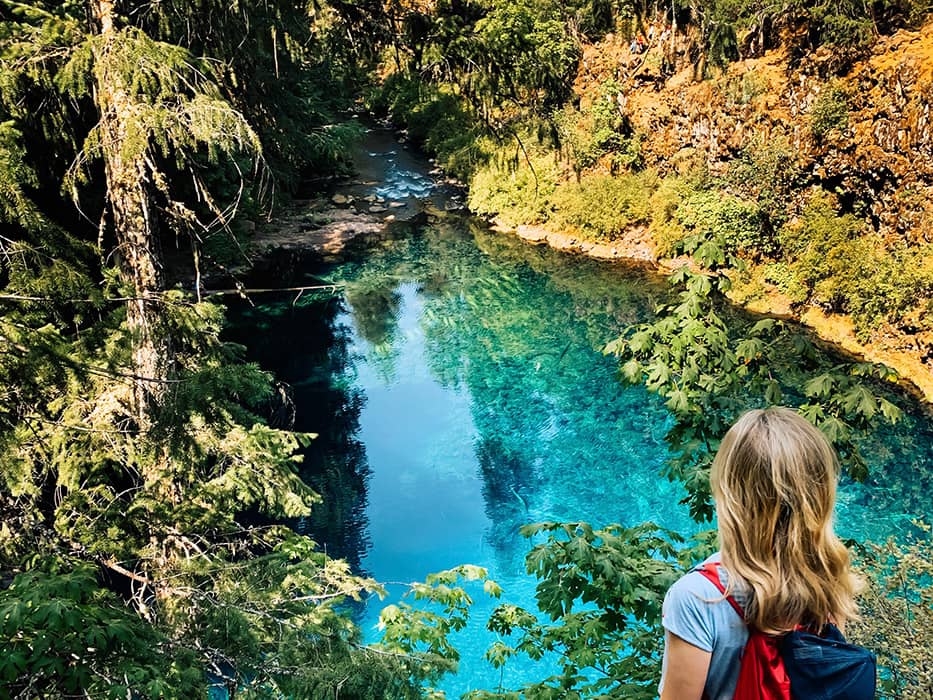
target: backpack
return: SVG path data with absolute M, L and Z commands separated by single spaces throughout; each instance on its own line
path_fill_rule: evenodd
M 832 624 L 826 624 L 818 635 L 802 627 L 780 636 L 766 634 L 749 626 L 749 637 L 743 653 L 734 700 L 871 700 L 875 697 L 876 661 L 874 654 L 861 647 L 847 643 L 839 630 Z M 708 562 L 695 570 L 709 580 L 725 596 L 726 592 L 718 574 L 719 562 Z M 745 617 L 743 609 L 732 596 L 728 595 L 726 599 L 744 621 Z

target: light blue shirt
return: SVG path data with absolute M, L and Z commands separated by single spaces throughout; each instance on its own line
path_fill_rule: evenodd
M 691 571 L 677 581 L 666 594 L 662 609 L 663 625 L 666 630 L 698 648 L 711 653 L 711 659 L 706 681 L 704 697 L 708 700 L 729 700 L 733 698 L 738 678 L 742 653 L 748 638 L 748 630 L 744 622 L 712 582 L 696 571 Z M 659 693 L 663 687 L 668 662 L 667 645 L 665 635 L 665 649 Z M 740 606 L 745 607 L 748 597 L 738 590 L 732 594 Z M 723 586 L 728 584 L 728 573 L 720 566 L 718 570 Z M 719 561 L 720 555 L 716 553 L 705 561 Z

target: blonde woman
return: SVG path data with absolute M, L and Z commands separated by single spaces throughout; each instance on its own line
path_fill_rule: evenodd
M 717 561 L 720 581 L 744 611 L 748 624 L 766 633 L 780 634 L 801 625 L 822 625 L 830 621 L 841 627 L 857 613 L 854 599 L 856 580 L 850 571 L 848 552 L 832 529 L 839 464 L 835 453 L 823 434 L 791 409 L 777 407 L 746 412 L 724 436 L 709 475 L 716 508 L 721 551 L 707 561 Z M 663 604 L 665 646 L 660 694 L 662 700 L 732 700 L 739 674 L 741 654 L 748 638 L 748 627 L 715 585 L 694 569 L 670 588 Z

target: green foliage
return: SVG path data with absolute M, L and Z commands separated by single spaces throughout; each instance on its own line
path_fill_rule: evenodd
M 0 218 L 5 234 L 0 241 L 4 313 L 0 321 L 2 404 L 0 411 L 0 573 L 0 623 L 4 624 L 2 686 L 32 697 L 88 692 L 107 697 L 194 697 L 204 693 L 208 672 L 245 697 L 315 697 L 350 688 L 356 697 L 417 697 L 417 686 L 394 660 L 362 649 L 344 605 L 381 589 L 318 551 L 310 539 L 258 523 L 306 514 L 319 499 L 298 477 L 295 450 L 314 436 L 271 428 L 263 415 L 274 396 L 271 376 L 242 361 L 242 349 L 221 341 L 222 309 L 150 280 L 132 254 L 143 249 L 160 267 L 158 219 L 167 234 L 190 234 L 193 244 L 228 223 L 251 176 L 249 159 L 262 152 L 262 135 L 236 106 L 249 104 L 261 82 L 256 71 L 235 75 L 240 45 L 220 45 L 242 28 L 240 10 L 277 7 L 294 18 L 294 5 L 250 2 L 232 12 L 227 3 L 176 4 L 115 19 L 112 33 L 87 24 L 88 3 L 0 2 L 0 8 Z M 144 304 L 164 375 L 139 376 L 140 327 L 127 317 Z M 130 169 L 139 216 L 128 229 L 113 213 L 127 192 L 114 186 L 114 168 Z M 333 128 L 318 145 L 335 153 L 358 129 Z M 148 420 L 141 420 L 135 386 L 158 386 Z M 264 120 L 276 111 L 264 104 L 262 123 L 286 134 L 286 124 Z M 115 238 L 120 245 L 118 273 L 110 249 Z M 71 201 L 58 194 L 63 179 L 74 196 Z M 237 82 L 248 75 L 258 79 L 246 88 Z M 205 59 L 182 44 L 199 46 Z M 316 130 L 314 118 L 301 129 Z
M 757 200 L 763 233 L 773 239 L 777 230 L 787 221 L 788 209 L 795 188 L 799 187 L 803 175 L 797 152 L 787 135 L 780 133 L 772 133 L 766 138 L 756 134 L 730 166 L 727 180 Z M 775 241 L 770 239 L 760 252 L 766 255 L 773 255 Z
M 867 13 L 865 7 L 857 2 L 845 1 L 841 2 L 818 2 L 806 3 L 811 45 L 816 46 L 826 44 L 834 45 L 840 48 L 857 50 L 865 48 L 874 36 L 875 28 L 871 15 Z
M 669 175 L 661 179 L 658 187 L 650 199 L 650 225 L 652 236 L 658 245 L 659 256 L 674 256 L 678 246 L 685 236 L 685 232 L 676 219 L 677 210 L 683 200 L 700 189 L 702 180 L 697 176 Z
M 786 224 L 780 231 L 780 241 L 790 261 L 786 266 L 794 278 L 783 282 L 787 288 L 795 290 L 795 300 L 813 302 L 831 310 L 849 313 L 859 334 L 865 338 L 883 322 L 900 323 L 911 317 L 923 314 L 919 311 L 933 288 L 933 273 L 929 265 L 930 253 L 928 248 L 912 248 L 902 244 L 887 250 L 878 237 L 866 231 L 864 223 L 851 214 L 837 215 L 834 201 L 828 194 L 817 192 L 809 201 L 798 221 Z
M 608 154 L 608 163 L 611 171 L 639 169 L 642 165 L 640 149 L 640 138 L 636 135 L 624 135 L 630 130 L 626 116 L 618 105 L 617 99 L 622 93 L 622 87 L 615 81 L 611 79 L 602 84 L 595 102 L 585 111 L 566 105 L 552 117 L 558 136 L 561 149 L 567 156 L 577 174 L 594 166 Z
M 404 126 L 414 142 L 436 157 L 439 163 L 447 172 L 467 182 L 474 172 L 488 161 L 495 148 L 490 142 L 468 102 L 447 87 L 430 85 L 400 74 L 394 74 L 388 78 L 378 91 L 370 99 L 370 108 L 377 111 L 386 111 L 395 124 Z
M 847 632 L 851 639 L 876 653 L 880 669 L 879 689 L 883 697 L 912 700 L 928 697 L 933 690 L 933 669 L 928 660 L 933 637 L 933 554 L 929 527 L 920 525 L 916 534 L 899 542 L 892 539 L 884 543 L 860 546 L 856 553 L 856 566 L 868 585 L 859 598 L 861 618 L 851 623 Z
M 817 141 L 822 141 L 834 133 L 842 136 L 848 125 L 848 97 L 844 90 L 837 85 L 831 84 L 817 96 L 812 105 L 810 112 L 810 126 L 812 134 Z
M 357 61 L 364 65 L 366 60 L 352 43 L 352 19 L 321 3 L 313 10 L 302 3 L 247 0 L 229 3 L 218 0 L 200 0 L 196 3 L 171 3 L 154 6 L 136 18 L 137 26 L 153 38 L 180 46 L 224 69 L 212 72 L 234 108 L 244 116 L 261 141 L 264 158 L 276 181 L 290 187 L 297 185 L 300 175 L 344 169 L 350 147 L 359 133 L 353 122 L 341 122 L 336 115 L 347 108 L 359 82 Z
M 542 222 L 548 219 L 561 173 L 550 155 L 531 152 L 526 161 L 519 148 L 507 156 L 491 160 L 476 172 L 470 184 L 469 203 L 471 210 L 481 215 L 495 215 L 507 225 Z
M 558 224 L 571 227 L 592 238 L 613 240 L 621 236 L 629 226 L 648 222 L 650 214 L 649 202 L 652 193 L 658 186 L 658 176 L 653 170 L 647 170 L 640 173 L 613 176 L 596 174 L 583 177 L 579 182 L 563 183 L 556 190 L 553 197 L 554 213 L 553 218 Z
M 634 18 L 636 13 L 640 13 L 644 10 L 640 4 L 615 0 L 571 0 L 563 4 L 568 14 L 572 16 L 572 27 L 574 31 L 580 33 L 593 42 L 600 40 L 609 32 L 616 30 L 622 25 Z
M 757 97 L 768 92 L 768 83 L 754 72 L 750 71 L 740 75 L 727 76 L 723 90 L 728 102 L 741 105 L 753 103 Z
M 82 562 L 70 568 L 65 562 L 49 562 L 42 568 L 18 575 L 8 587 L 0 592 L 0 682 L 5 697 L 67 697 L 80 693 L 115 699 L 131 694 L 143 698 L 190 698 L 206 694 L 206 680 L 191 651 L 178 644 L 130 611 L 113 593 L 99 587 L 93 568 Z
M 885 322 L 900 325 L 913 325 L 922 329 L 928 327 L 926 319 L 929 300 L 933 297 L 933 247 L 928 245 L 918 249 L 900 245 L 891 250 L 875 247 L 867 251 L 858 268 L 858 273 L 851 269 L 849 274 L 853 276 L 852 300 L 848 305 L 856 330 L 864 339 Z
M 500 98 L 512 98 L 524 104 L 547 110 L 560 104 L 567 95 L 576 70 L 581 49 L 566 30 L 560 4 L 549 0 L 520 0 L 493 4 L 490 12 L 475 25 L 479 52 L 488 68 L 484 77 L 492 93 Z
M 864 236 L 865 225 L 861 220 L 850 214 L 838 215 L 832 197 L 820 191 L 812 196 L 797 222 L 787 223 L 780 232 L 780 240 L 782 247 L 792 261 L 791 266 L 800 281 L 809 291 L 812 300 L 833 310 L 841 310 L 847 307 L 852 295 L 852 287 L 858 283 L 858 273 L 854 268 L 866 260 L 866 256 L 875 245 Z
M 455 585 L 459 582 L 482 582 L 484 593 L 498 598 L 501 593 L 500 586 L 487 577 L 487 571 L 480 566 L 462 565 L 455 568 L 429 575 L 423 583 L 413 583 L 406 595 L 414 600 L 414 604 L 405 601 L 385 607 L 380 613 L 379 626 L 383 633 L 382 640 L 376 649 L 396 656 L 414 679 L 434 682 L 446 673 L 456 671 L 460 655 L 449 639 L 451 633 L 461 630 L 466 626 L 473 599 L 464 587 Z
M 524 0 L 520 2 L 460 3 L 440 3 L 429 13 L 418 12 L 419 22 L 429 26 L 420 35 L 423 41 L 412 48 L 415 67 L 421 64 L 423 58 L 432 62 L 417 76 L 402 72 L 401 45 L 394 43 L 398 72 L 389 76 L 370 104 L 378 110 L 387 110 L 396 123 L 407 127 L 416 141 L 426 146 L 449 171 L 466 180 L 497 151 L 503 156 L 542 117 L 553 112 L 568 97 L 581 51 L 572 34 L 567 31 L 566 16 L 560 4 L 549 0 Z M 482 137 L 494 137 L 495 146 Z
M 524 526 L 520 532 L 526 537 L 546 536 L 546 541 L 535 545 L 526 557 L 526 570 L 538 579 L 536 590 L 537 613 L 512 605 L 500 605 L 491 616 L 487 627 L 503 637 L 487 651 L 487 657 L 496 668 L 507 665 L 510 658 L 522 654 L 537 662 L 546 656 L 557 656 L 560 672 L 541 680 L 525 684 L 520 690 L 491 692 L 475 691 L 466 696 L 474 700 L 490 700 L 494 698 L 655 698 L 662 651 L 661 606 L 666 590 L 687 568 L 713 551 L 715 533 L 704 532 L 686 546 L 678 535 L 648 523 L 630 528 L 614 524 L 598 530 L 585 523 L 547 523 Z
M 782 294 L 786 295 L 792 304 L 801 304 L 806 302 L 809 296 L 808 290 L 799 280 L 789 265 L 784 262 L 775 262 L 764 265 L 763 278 L 769 283 L 775 285 Z
M 877 380 L 893 380 L 897 374 L 884 366 L 865 363 L 824 366 L 816 361 L 817 353 L 807 338 L 771 318 L 754 321 L 740 317 L 725 320 L 724 294 L 732 285 L 725 271 L 742 263 L 720 236 L 708 238 L 696 234 L 683 240 L 681 250 L 690 254 L 706 270 L 696 273 L 683 266 L 669 278 L 678 291 L 677 301 L 660 309 L 658 320 L 632 328 L 625 335 L 609 344 L 605 350 L 620 357 L 622 379 L 629 384 L 642 384 L 665 399 L 676 421 L 666 437 L 673 456 L 666 466 L 667 477 L 683 482 L 688 490 L 687 502 L 694 517 L 707 519 L 713 515 L 707 474 L 722 435 L 744 410 L 758 406 L 780 404 L 794 400 L 784 387 L 802 386 L 804 396 L 798 410 L 828 436 L 852 477 L 866 479 L 866 464 L 859 447 L 858 434 L 875 420 L 896 421 L 900 410 L 872 389 Z
M 702 239 L 721 241 L 723 246 L 729 250 L 744 256 L 753 255 L 769 246 L 762 232 L 758 205 L 724 191 L 712 190 L 702 190 L 686 197 L 675 210 L 673 218 L 683 230 L 686 237 L 698 237 Z

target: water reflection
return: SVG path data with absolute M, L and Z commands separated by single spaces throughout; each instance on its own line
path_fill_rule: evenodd
M 254 307 L 244 302 L 231 303 L 229 315 L 233 322 L 226 332 L 228 339 L 248 346 L 248 359 L 273 372 L 276 378 L 290 385 L 295 406 L 295 430 L 319 434 L 310 446 L 301 450 L 300 477 L 322 496 L 323 502 L 314 507 L 310 516 L 301 518 L 292 524 L 297 531 L 310 536 L 334 556 L 346 559 L 358 571 L 369 547 L 366 483 L 369 473 L 365 447 L 358 437 L 361 412 L 365 403 L 364 391 L 355 383 L 354 359 L 350 351 L 353 331 L 339 319 L 345 314 L 343 303 L 338 298 L 310 299 L 294 305 L 290 296 L 286 299 L 264 299 L 264 303 Z

